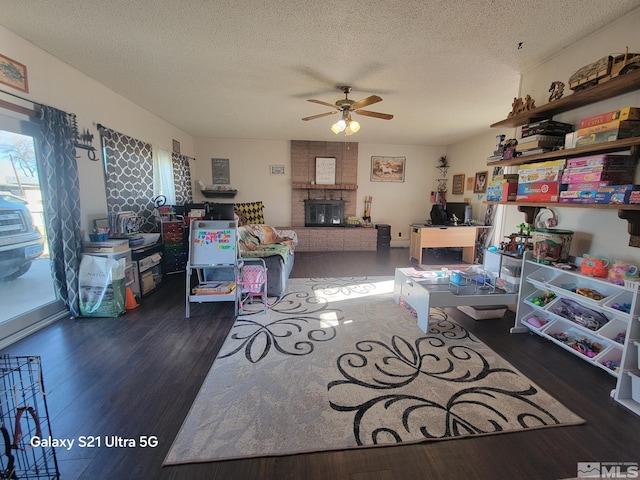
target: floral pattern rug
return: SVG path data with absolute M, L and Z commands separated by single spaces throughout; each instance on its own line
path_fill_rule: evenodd
M 165 465 L 215 461 L 241 458 L 441 440 L 470 435 L 483 435 L 583 423 L 581 419 L 537 386 L 439 309 L 432 309 L 429 333 L 421 332 L 409 310 L 392 301 L 393 279 L 388 277 L 290 279 L 287 291 L 280 299 L 271 298 L 267 315 L 260 304 L 249 305 L 233 326 L 165 460 Z

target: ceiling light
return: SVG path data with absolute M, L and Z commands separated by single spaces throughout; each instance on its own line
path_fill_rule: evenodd
M 360 130 L 360 125 L 357 121 L 353 121 L 349 112 L 345 110 L 343 113 L 343 118 L 341 119 L 331 126 L 332 133 L 338 134 L 344 131 L 346 135 L 351 135 L 355 133 Z

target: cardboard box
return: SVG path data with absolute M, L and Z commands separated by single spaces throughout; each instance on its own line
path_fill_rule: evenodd
M 629 130 L 637 129 L 640 125 L 640 121 L 634 120 L 635 121 L 625 120 L 616 120 L 610 122 L 579 129 L 577 131 L 577 136 L 587 135 L 597 133 L 608 131 L 620 130 L 631 129 Z
M 519 166 L 519 170 L 532 169 L 551 167 L 565 167 L 566 163 L 566 159 L 557 159 L 559 160 L 554 160 L 542 162 L 537 162 L 525 164 Z
M 560 191 L 560 199 L 566 199 L 570 198 L 573 199 L 578 198 L 591 199 L 595 200 L 597 192 L 597 190 L 575 190 L 571 191 Z
M 609 166 L 610 165 L 635 165 L 636 159 L 630 155 L 622 155 L 600 154 L 591 156 L 572 158 L 567 160 L 566 168 L 572 168 L 587 167 L 603 165 Z
M 596 194 L 595 200 L 597 204 L 624 204 L 628 202 L 628 192 L 630 192 L 634 189 L 634 185 L 628 184 L 624 185 L 616 185 L 599 188 Z
M 604 181 L 604 180 L 614 182 L 618 184 L 623 184 L 632 183 L 634 178 L 634 171 L 606 171 L 602 172 L 593 172 L 569 174 L 563 174 L 561 178 L 561 183 L 566 184 L 587 182 Z
M 560 198 L 558 203 L 567 203 L 586 204 L 594 204 L 595 202 L 595 198 Z
M 518 184 L 518 188 L 516 197 L 516 201 L 539 202 L 558 202 L 560 189 L 560 182 L 536 182 L 530 183 Z
M 563 172 L 563 167 L 541 167 L 543 168 L 518 170 L 519 178 L 518 183 L 547 182 L 555 182 L 559 181 Z
M 617 129 L 602 131 L 597 133 L 583 134 L 581 135 L 579 131 L 576 143 L 576 147 L 584 146 L 627 138 L 640 136 L 640 124 L 635 127 L 621 127 Z
M 578 127 L 580 129 L 607 123 L 617 120 L 640 120 L 640 108 L 636 107 L 626 107 L 621 109 L 608 112 L 584 118 L 580 120 Z
M 592 173 L 601 172 L 618 172 L 635 171 L 635 166 L 615 165 L 600 165 L 598 166 L 576 167 L 572 168 L 568 168 L 564 170 L 564 174 Z
M 592 190 L 594 191 L 601 187 L 610 185 L 613 183 L 609 181 L 598 181 L 594 182 L 586 182 L 576 183 L 564 184 L 560 187 L 567 191 L 581 191 Z
M 514 201 L 517 193 L 518 183 L 505 183 L 501 185 L 494 185 L 487 187 L 486 198 L 487 201 Z

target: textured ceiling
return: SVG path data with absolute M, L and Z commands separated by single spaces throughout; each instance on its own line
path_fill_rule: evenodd
M 362 130 L 348 140 L 370 143 L 430 145 L 445 145 L 476 133 L 506 116 L 518 91 L 519 73 L 536 65 L 581 38 L 614 21 L 640 5 L 640 0 L 442 0 L 353 0 L 348 2 L 300 0 L 239 1 L 235 0 L 111 0 L 107 3 L 90 0 L 0 0 L 1 25 L 179 128 L 195 136 L 268 139 L 337 140 L 329 129 L 337 115 L 304 122 L 300 118 L 328 111 L 326 107 L 305 101 L 314 98 L 331 103 L 344 97 L 336 86 L 352 85 L 354 101 L 376 93 L 384 100 L 366 109 L 395 115 L 388 121 L 358 115 Z

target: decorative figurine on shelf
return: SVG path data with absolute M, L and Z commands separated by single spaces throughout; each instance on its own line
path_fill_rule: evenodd
M 494 151 L 494 155 L 499 155 L 503 153 L 504 151 L 504 144 L 503 142 L 505 141 L 506 135 L 502 134 L 496 136 L 496 150 Z
M 565 84 L 563 82 L 559 81 L 556 81 L 552 82 L 550 87 L 548 91 L 549 92 L 551 93 L 548 100 L 550 102 L 560 99 L 563 95 L 563 92 Z
M 532 110 L 536 108 L 535 103 L 531 96 L 527 94 L 524 99 L 520 98 L 514 98 L 512 105 L 512 110 L 507 117 L 509 118 L 524 112 Z
M 515 150 L 518 143 L 518 139 L 508 139 L 504 145 L 503 158 L 504 159 L 510 159 L 514 158 L 515 154 Z
M 441 156 L 439 160 L 439 167 L 448 167 L 448 161 L 446 157 L 447 156 Z

